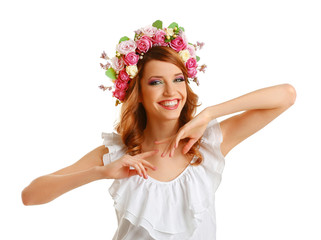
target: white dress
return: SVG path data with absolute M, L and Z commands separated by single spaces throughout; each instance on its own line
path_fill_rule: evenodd
M 201 140 L 201 145 L 199 150 L 203 156 L 203 161 L 200 165 L 196 166 L 189 165 L 180 175 L 173 180 L 168 182 L 159 181 L 148 176 L 148 180 L 137 175 L 122 179 L 116 179 L 109 188 L 109 192 L 114 201 L 114 205 L 118 221 L 118 227 L 114 235 L 113 240 L 149 240 L 153 239 L 162 240 L 183 240 L 187 239 L 192 240 L 216 240 L 215 193 L 221 181 L 221 176 L 225 164 L 225 160 L 220 149 L 220 145 L 223 139 L 219 123 L 214 119 L 208 125 Z M 102 157 L 105 165 L 113 161 L 117 160 L 125 154 L 126 147 L 122 142 L 120 135 L 113 133 L 102 133 L 104 144 L 110 151 Z M 192 161 L 195 161 L 195 156 Z

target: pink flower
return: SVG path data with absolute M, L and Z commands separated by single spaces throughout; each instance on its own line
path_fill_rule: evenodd
M 181 36 L 178 36 L 169 43 L 171 48 L 172 48 L 176 51 L 178 52 L 185 49 L 187 47 L 187 43 L 185 42 Z
M 135 52 L 131 52 L 127 54 L 126 55 L 124 58 L 124 62 L 125 62 L 127 66 L 134 65 L 136 65 L 139 59 L 139 54 L 138 56 Z
M 179 34 L 179 36 L 181 36 L 183 40 L 187 43 L 188 43 L 188 41 L 186 35 L 184 31 L 180 29 Z
M 112 67 L 115 71 L 119 71 L 123 69 L 124 67 L 124 63 L 122 58 L 114 57 L 111 59 Z
M 197 64 L 197 62 L 195 58 L 191 58 L 187 60 L 186 65 L 187 69 L 197 68 L 195 67 L 199 66 Z
M 135 52 L 135 50 L 137 46 L 135 41 L 130 39 L 130 40 L 123 41 L 118 44 L 117 47 L 117 51 L 121 54 L 125 55 L 129 53 L 130 52 Z
M 186 63 L 186 67 L 188 72 L 188 77 L 193 78 L 195 77 L 197 73 L 197 69 L 196 69 L 198 65 L 197 66 L 197 62 L 195 58 L 191 58 L 189 59 L 188 59 Z
M 127 81 L 123 81 L 119 79 L 118 78 L 115 82 L 115 88 L 119 90 L 126 91 L 128 89 L 128 85 Z
M 186 48 L 189 52 L 191 57 L 194 58 L 196 57 L 195 48 L 193 45 L 187 44 L 187 47 Z
M 137 47 L 138 52 L 141 53 L 146 53 L 152 46 L 152 40 L 147 36 L 145 35 L 140 38 L 140 39 L 136 41 Z
M 188 77 L 190 78 L 194 78 L 196 76 L 197 72 L 196 68 L 189 68 L 191 69 L 187 69 L 188 73 Z
M 115 91 L 113 93 L 113 97 L 117 98 L 118 99 L 121 101 L 122 101 L 124 100 L 126 95 L 126 91 L 121 90 L 117 89 L 115 89 Z
M 125 68 L 119 72 L 118 79 L 125 82 L 128 82 L 130 79 L 129 75 L 127 73 Z
M 169 44 L 165 42 L 166 36 L 166 35 L 165 31 L 161 30 L 158 30 L 155 34 L 152 40 L 155 47 L 156 46 L 166 46 Z
M 148 36 L 151 37 L 156 33 L 157 29 L 158 28 L 151 26 L 153 25 L 149 25 L 140 29 L 143 34 Z

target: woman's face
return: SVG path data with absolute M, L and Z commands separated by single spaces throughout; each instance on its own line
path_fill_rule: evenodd
M 187 94 L 186 89 L 186 85 L 183 73 L 177 66 L 171 63 L 156 60 L 152 60 L 146 64 L 144 69 L 143 76 L 141 80 L 141 89 L 142 95 L 140 100 L 145 108 L 148 120 L 171 120 L 178 119 L 180 115 L 181 111 L 184 106 L 186 102 L 186 98 Z

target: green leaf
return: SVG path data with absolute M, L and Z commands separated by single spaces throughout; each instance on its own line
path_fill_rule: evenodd
M 196 57 L 197 62 L 201 59 L 199 58 L 201 57 L 197 56 Z
M 152 24 L 152 26 L 157 28 L 158 29 L 162 29 L 162 23 L 163 25 L 162 21 L 158 20 L 156 21 Z
M 116 74 L 113 68 L 110 68 L 105 72 L 106 76 L 107 76 L 113 80 L 117 79 L 116 76 Z
M 179 27 L 179 29 L 181 29 L 184 33 L 185 31 L 185 29 L 183 27 Z
M 169 28 L 173 28 L 173 30 L 176 26 L 178 29 L 178 24 L 175 22 L 171 23 L 168 27 Z
M 123 41 L 126 41 L 130 39 L 126 36 L 125 36 L 123 37 L 119 40 L 119 43 Z

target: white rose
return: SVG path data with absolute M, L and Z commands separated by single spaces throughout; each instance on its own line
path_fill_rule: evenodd
M 122 58 L 114 57 L 111 60 L 112 66 L 115 71 L 121 71 L 124 67 L 124 63 Z
M 174 35 L 174 31 L 173 28 L 168 28 L 165 30 L 166 34 L 166 35 L 173 36 Z
M 152 26 L 153 25 L 148 25 L 148 26 L 141 28 L 141 32 L 146 35 L 150 37 L 153 37 L 154 33 L 155 34 L 157 30 L 157 28 Z
M 129 53 L 130 52 L 135 52 L 137 46 L 135 41 L 130 39 L 130 40 L 123 41 L 118 44 L 116 48 L 117 51 L 121 54 L 125 55 Z
M 188 62 L 186 61 L 191 57 L 190 52 L 186 49 L 181 51 L 180 50 L 179 55 L 184 62 Z
M 136 65 L 132 65 L 130 66 L 126 66 L 126 71 L 128 75 L 132 78 L 135 77 L 138 71 L 138 70 Z

